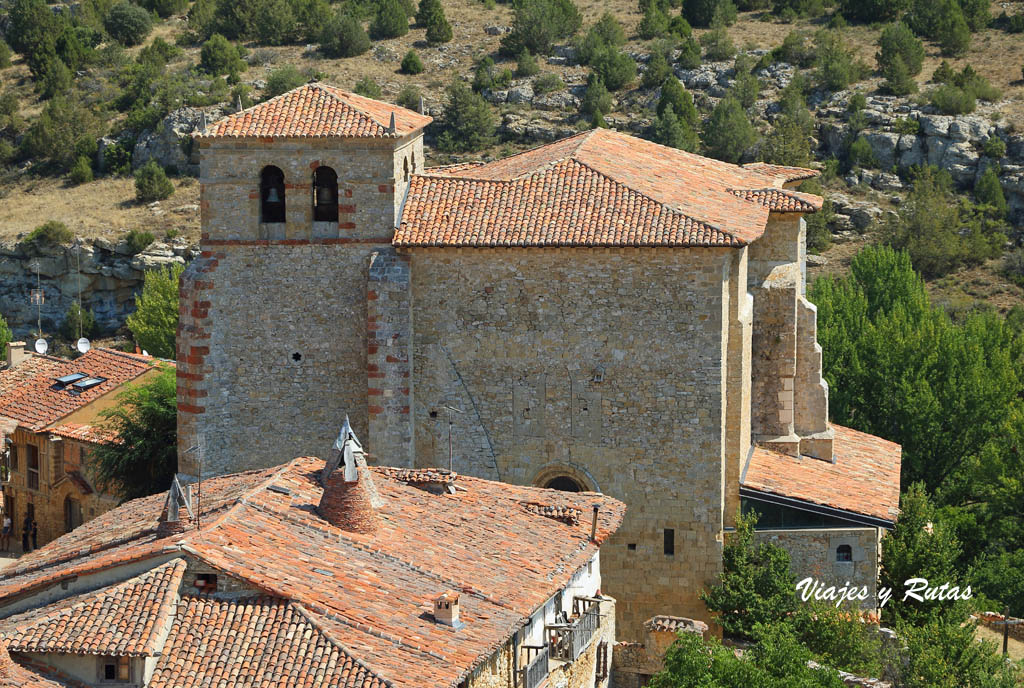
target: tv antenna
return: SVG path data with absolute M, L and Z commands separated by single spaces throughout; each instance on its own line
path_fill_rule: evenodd
M 37 280 L 37 288 L 30 291 L 30 302 L 37 307 L 37 339 L 34 345 L 35 351 L 40 354 L 45 354 L 48 349 L 48 345 L 43 336 L 41 325 L 41 307 L 45 301 L 43 289 L 41 289 L 40 266 L 38 259 L 34 259 L 28 267 L 36 272 Z
M 89 340 L 83 336 L 83 327 L 84 315 L 82 301 L 82 286 L 80 268 L 80 252 L 81 244 L 76 242 L 76 278 L 78 289 L 78 331 L 79 337 L 76 344 L 77 350 L 83 354 L 87 353 L 91 348 L 91 344 Z
M 446 405 L 442 407 L 448 412 L 448 433 L 449 455 L 449 472 L 453 471 L 453 413 L 464 413 L 459 409 Z

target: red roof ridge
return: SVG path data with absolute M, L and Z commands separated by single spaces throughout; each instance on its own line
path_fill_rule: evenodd
M 794 190 L 775 187 L 766 187 L 762 188 L 738 189 L 728 189 L 732 194 L 746 201 L 758 204 L 767 207 L 774 212 L 799 212 L 804 213 L 815 212 L 821 209 L 824 199 L 817 195 Z

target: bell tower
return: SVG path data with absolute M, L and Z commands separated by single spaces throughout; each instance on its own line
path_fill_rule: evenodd
M 376 296 L 368 285 L 373 266 L 397 259 L 390 245 L 410 176 L 424 169 L 422 132 L 430 117 L 318 83 L 311 83 L 211 124 L 194 137 L 200 151 L 201 255 L 187 269 L 181 280 L 177 342 L 179 472 L 187 478 L 276 465 L 302 454 L 321 454 L 332 442 L 337 418 L 349 413 L 356 433 L 374 439 L 369 430 L 368 377 L 372 372 L 374 320 L 368 308 Z M 403 322 L 396 322 L 388 340 L 396 353 L 401 351 Z

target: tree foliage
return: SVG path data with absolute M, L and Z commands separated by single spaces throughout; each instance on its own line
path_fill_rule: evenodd
M 442 132 L 438 138 L 438 145 L 442 150 L 468 152 L 480 150 L 493 144 L 496 139 L 496 126 L 493 113 L 487 103 L 480 95 L 469 88 L 459 80 L 453 80 L 447 90 L 448 99 L 441 120 Z
M 104 27 L 111 37 L 126 46 L 133 46 L 142 42 L 148 35 L 152 29 L 152 20 L 149 14 L 142 8 L 126 0 L 123 0 L 111 8 L 104 21 Z
M 167 490 L 175 474 L 177 466 L 177 414 L 175 369 L 165 365 L 156 373 L 137 383 L 129 383 L 118 396 L 116 405 L 101 412 L 101 429 L 117 439 L 111 442 L 98 445 L 91 451 L 90 464 L 96 481 L 104 491 L 117 495 L 125 501 Z
M 242 59 L 242 51 L 221 34 L 215 33 L 206 41 L 202 44 L 200 54 L 200 65 L 205 71 L 214 76 L 228 74 L 238 75 L 245 70 L 247 65 Z
M 996 217 L 1001 218 L 1006 217 L 1008 205 L 1000 183 L 996 166 L 990 165 L 985 170 L 975 185 L 974 192 L 978 203 L 991 208 Z
M 0 349 L 5 350 L 7 344 L 11 341 L 13 336 L 11 331 L 5 318 L 0 313 Z
M 570 38 L 576 34 L 582 25 L 582 16 L 572 0 L 518 0 L 514 5 L 514 16 L 512 30 L 501 39 L 501 52 L 512 57 L 525 49 L 536 55 L 548 55 L 555 40 Z
M 704 142 L 706 153 L 712 157 L 732 163 L 739 162 L 743 154 L 757 141 L 758 135 L 747 114 L 738 101 L 728 96 L 720 101 L 705 124 L 702 138 Z
M 755 638 L 758 624 L 770 624 L 782 620 L 796 608 L 795 578 L 789 570 L 790 558 L 786 550 L 771 543 L 755 543 L 754 531 L 757 517 L 753 515 L 738 515 L 735 530 L 729 537 L 723 548 L 723 570 L 714 586 L 701 593 L 701 598 L 726 633 L 736 637 Z
M 409 30 L 408 14 L 399 0 L 380 0 L 377 6 L 377 11 L 370 28 L 370 35 L 375 39 L 386 39 L 395 38 L 405 35 Z
M 331 18 L 321 34 L 320 47 L 325 54 L 331 57 L 353 57 L 367 52 L 370 48 L 371 42 L 361 20 L 343 7 Z
M 166 199 L 174 194 L 174 187 L 163 169 L 154 159 L 150 159 L 135 172 L 135 180 L 136 200 L 144 203 Z
M 166 271 L 162 269 L 150 270 L 145 273 L 142 292 L 135 299 L 136 311 L 128 317 L 126 324 L 137 344 L 152 355 L 157 357 L 171 359 L 175 358 L 175 338 L 178 322 L 178 291 L 179 279 L 185 267 L 179 265 L 171 265 Z

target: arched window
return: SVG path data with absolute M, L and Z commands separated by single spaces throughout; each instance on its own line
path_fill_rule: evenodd
M 583 487 L 575 480 L 567 476 L 557 476 L 547 482 L 544 486 L 546 488 L 569 492 L 579 492 L 583 491 Z
M 852 562 L 852 548 L 849 544 L 838 545 L 836 552 L 836 562 Z
M 332 168 L 320 166 L 316 169 L 313 176 L 314 211 L 313 216 L 314 221 L 333 222 L 338 222 L 338 190 L 337 175 Z
M 273 166 L 267 166 L 261 171 L 260 192 L 261 205 L 260 210 L 260 223 L 285 223 L 285 188 L 284 175 L 280 168 Z

